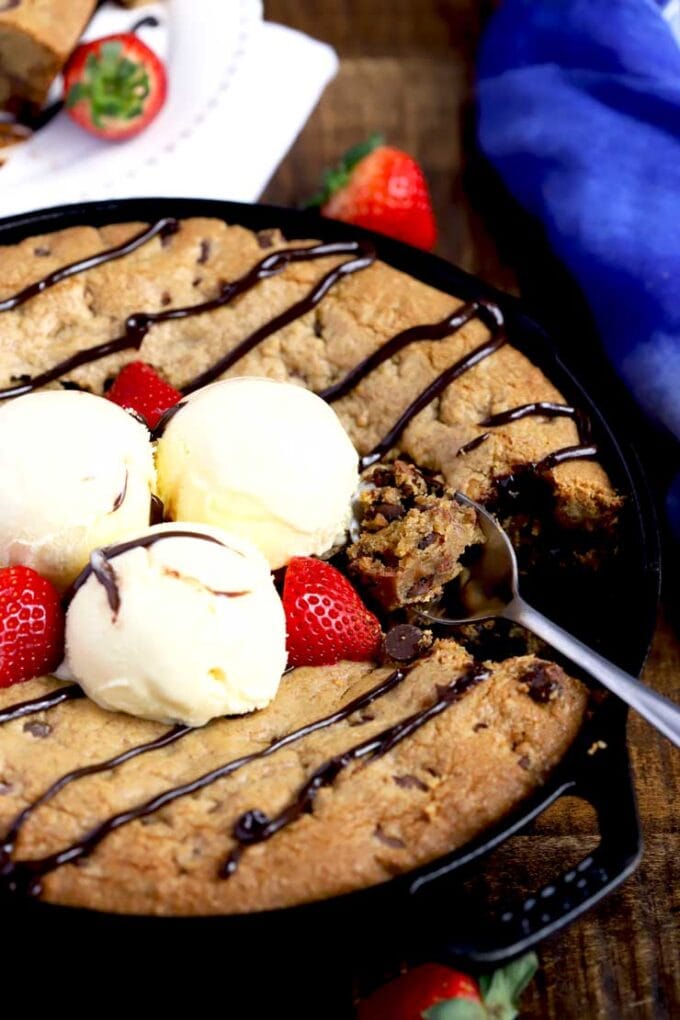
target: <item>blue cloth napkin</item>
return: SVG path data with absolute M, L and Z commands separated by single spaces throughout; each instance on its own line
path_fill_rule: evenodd
M 579 283 L 589 303 L 610 358 L 647 413 L 667 426 L 680 440 L 680 47 L 655 0 L 506 0 L 490 21 L 478 58 L 480 146 L 518 201 L 544 224 L 551 245 Z M 680 487 L 671 508 L 680 524 Z

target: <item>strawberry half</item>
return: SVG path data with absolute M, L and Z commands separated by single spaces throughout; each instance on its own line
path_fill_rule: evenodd
M 182 398 L 182 394 L 162 378 L 153 367 L 143 362 L 132 362 L 123 368 L 113 384 L 106 394 L 107 398 L 125 409 L 132 410 L 143 418 L 150 429 L 154 428 L 163 414 Z
M 58 666 L 63 655 L 64 641 L 64 615 L 59 594 L 52 584 L 31 568 L 22 565 L 0 569 L 0 688 L 33 678 L 49 672 Z
M 376 658 L 381 642 L 381 629 L 378 620 L 365 606 L 352 586 L 339 571 L 326 562 L 314 558 L 294 557 L 286 570 L 282 599 L 286 617 L 288 660 L 290 666 L 317 665 L 329 665 L 344 659 L 355 661 L 369 661 Z
M 64 72 L 64 91 L 65 107 L 72 119 L 91 133 L 108 140 L 121 141 L 139 134 L 158 114 L 164 105 L 167 94 L 167 81 L 165 69 L 158 56 L 134 34 L 124 33 L 108 36 L 78 46 L 67 63 Z
M 321 191 L 311 200 L 310 205 L 319 205 L 322 215 L 379 232 L 430 251 L 436 242 L 436 227 L 428 186 L 421 168 L 411 156 L 397 149 L 382 144 L 382 136 L 377 135 L 348 151 L 335 169 L 326 173 Z

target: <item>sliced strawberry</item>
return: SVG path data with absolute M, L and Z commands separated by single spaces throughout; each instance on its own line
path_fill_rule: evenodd
M 327 173 L 320 193 L 312 199 L 310 205 L 319 205 L 323 215 L 385 234 L 427 250 L 432 248 L 436 240 L 436 227 L 427 183 L 419 165 L 411 156 L 397 149 L 383 145 L 381 137 L 377 135 L 347 152 L 338 167 Z
M 124 33 L 108 36 L 80 45 L 73 53 L 64 70 L 64 90 L 65 106 L 72 119 L 91 133 L 108 140 L 121 141 L 137 135 L 154 119 L 163 107 L 167 93 L 167 81 L 165 69 L 158 56 L 134 34 Z
M 106 395 L 112 401 L 125 409 L 132 410 L 146 421 L 150 429 L 154 428 L 163 414 L 182 398 L 182 394 L 161 377 L 153 367 L 143 362 L 132 362 L 123 368 Z
M 0 569 L 0 688 L 33 678 L 49 672 L 58 666 L 63 655 L 64 641 L 64 615 L 59 594 L 52 584 L 31 568 L 22 565 Z
M 379 621 L 365 606 L 352 586 L 340 572 L 329 564 L 315 558 L 297 557 L 292 559 L 287 569 L 283 589 L 283 604 L 286 616 L 288 659 L 290 666 L 333 664 L 343 659 L 355 661 L 368 661 L 376 658 L 381 642 L 381 631 Z

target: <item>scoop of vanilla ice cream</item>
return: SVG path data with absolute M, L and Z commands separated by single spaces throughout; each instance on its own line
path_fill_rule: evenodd
M 157 446 L 158 490 L 169 516 L 175 520 L 196 520 L 219 526 L 248 538 L 263 551 L 272 569 L 286 565 L 294 555 L 321 555 L 343 539 L 350 520 L 352 496 L 358 484 L 358 457 L 352 443 L 332 408 L 311 392 L 299 386 L 256 377 L 240 377 L 218 382 L 196 392 L 170 421 Z
M 134 533 L 148 524 L 151 491 L 155 481 L 152 446 L 146 428 L 114 403 L 84 391 L 39 391 L 0 405 L 0 566 L 21 564 L 32 567 L 60 588 L 67 587 L 85 565 L 92 550 Z
M 247 541 L 219 529 L 193 524 L 162 524 L 147 529 L 137 538 L 123 544 L 123 551 L 107 550 L 109 584 L 102 584 L 101 573 L 94 569 L 77 588 L 66 615 L 66 661 L 68 669 L 89 696 L 103 708 L 154 720 L 200 726 L 217 716 L 243 713 L 266 706 L 275 695 L 286 664 L 284 611 L 264 556 Z

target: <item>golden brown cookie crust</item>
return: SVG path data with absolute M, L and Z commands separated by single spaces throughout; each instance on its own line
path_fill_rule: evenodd
M 440 641 L 399 685 L 356 718 L 332 726 L 110 835 L 80 866 L 66 865 L 45 878 L 44 896 L 48 901 L 120 912 L 160 914 L 210 914 L 262 910 L 321 898 L 380 882 L 457 848 L 512 810 L 543 781 L 574 739 L 586 711 L 586 688 L 555 666 L 558 695 L 544 702 L 532 698 L 523 679 L 538 661 L 531 655 L 488 665 L 489 677 L 382 758 L 344 770 L 333 787 L 320 792 L 313 811 L 267 842 L 249 849 L 229 881 L 217 879 L 217 869 L 234 845 L 231 832 L 238 815 L 250 809 L 279 812 L 320 763 L 433 702 L 439 686 L 466 672 L 471 656 L 452 640 Z M 288 244 L 276 230 L 262 235 L 212 219 L 190 219 L 173 236 L 149 242 L 132 255 L 71 278 L 2 317 L 1 385 L 9 385 L 24 374 L 35 375 L 79 350 L 121 335 L 127 315 L 198 303 L 216 296 L 222 285 L 244 273 L 270 251 Z M 286 676 L 272 706 L 245 718 L 218 721 L 166 748 L 138 758 L 115 770 L 71 784 L 29 820 L 18 843 L 18 858 L 42 857 L 79 839 L 104 818 L 218 766 L 348 702 L 388 675 L 391 668 L 343 662 L 333 667 L 299 669 Z M 562 401 L 561 393 L 520 353 L 508 344 L 462 376 L 408 426 L 398 449 L 423 467 L 442 472 L 448 484 L 478 498 L 489 495 L 497 477 L 579 440 L 573 420 L 531 417 L 493 430 L 490 439 L 464 457 L 457 450 L 483 431 L 479 423 L 488 416 L 532 400 Z M 449 316 L 462 302 L 379 262 L 337 284 L 318 307 L 267 340 L 226 374 L 255 374 L 294 382 L 319 391 L 341 379 L 358 361 L 402 329 Z M 17 813 L 64 773 L 157 737 L 162 726 L 106 711 L 83 699 L 0 727 L 0 833 Z M 69 379 L 98 393 L 126 362 L 143 358 L 180 386 L 209 366 L 255 328 L 296 302 L 338 259 L 296 263 L 217 312 L 152 327 L 139 352 L 125 352 L 72 372 Z M 383 365 L 334 405 L 361 454 L 370 450 L 410 402 L 438 373 L 488 338 L 486 326 L 474 320 L 449 339 L 417 343 Z M 118 244 L 139 232 L 141 223 L 100 228 L 75 227 L 0 248 L 0 298 L 12 294 L 58 267 Z M 564 522 L 578 526 L 597 525 L 617 510 L 620 501 L 600 465 L 580 460 L 550 471 Z M 49 678 L 0 691 L 0 709 L 56 686 Z
M 216 878 L 217 869 L 234 845 L 230 832 L 240 814 L 255 807 L 271 814 L 282 808 L 318 765 L 434 701 L 437 687 L 465 673 L 470 656 L 452 641 L 441 641 L 404 681 L 361 713 L 315 734 L 109 836 L 81 866 L 66 865 L 45 879 L 44 897 L 49 901 L 121 912 L 164 914 L 228 913 L 267 909 L 321 898 L 385 880 L 458 847 L 519 804 L 544 779 L 575 738 L 586 707 L 584 686 L 557 669 L 558 695 L 544 703 L 534 700 L 522 680 L 538 661 L 531 655 L 488 666 L 489 676 L 416 733 L 378 760 L 351 766 L 330 789 L 321 790 L 312 813 L 245 854 L 235 875 L 227 881 Z M 389 675 L 390 668 L 343 662 L 334 667 L 302 668 L 284 677 L 279 695 L 268 709 L 240 719 L 222 720 L 195 732 L 176 745 L 136 759 L 113 772 L 87 778 L 66 788 L 27 824 L 18 845 L 18 859 L 43 856 L 72 843 L 108 816 L 243 754 L 264 748 L 273 738 L 337 709 Z M 43 714 L 4 725 L 0 734 L 0 831 L 5 829 L 17 813 L 62 774 L 158 736 L 163 726 L 104 711 L 88 701 L 66 704 Z M 0 692 L 0 708 L 46 689 L 43 680 Z
M 216 297 L 222 284 L 243 274 L 271 250 L 307 242 L 286 242 L 278 231 L 254 232 L 213 219 L 182 220 L 180 231 L 168 238 L 154 239 L 130 255 L 71 278 L 3 317 L 4 348 L 0 356 L 0 385 L 26 374 L 36 374 L 77 351 L 122 335 L 125 319 L 134 311 L 152 311 L 195 304 Z M 524 355 L 508 344 L 461 376 L 410 423 L 397 447 L 423 467 L 442 472 L 448 484 L 479 500 L 489 497 L 494 479 L 580 440 L 571 419 L 530 417 L 493 429 L 487 442 L 460 457 L 459 448 L 485 431 L 479 423 L 486 417 L 531 401 L 563 401 L 562 395 Z M 442 320 L 463 302 L 380 262 L 337 283 L 317 307 L 268 339 L 241 360 L 226 375 L 258 375 L 299 383 L 318 392 L 335 382 L 387 339 L 409 326 Z M 153 327 L 138 351 L 119 353 L 72 372 L 68 378 L 98 393 L 126 362 L 141 358 L 160 368 L 171 382 L 179 387 L 218 360 L 248 334 L 302 297 L 325 272 L 342 260 L 337 257 L 297 263 L 215 312 Z M 394 423 L 401 411 L 442 371 L 488 338 L 488 329 L 476 318 L 448 339 L 416 342 L 378 368 L 334 406 L 361 454 L 369 452 Z M 138 233 L 142 223 L 102 227 L 75 227 L 0 248 L 0 298 L 9 295 L 64 264 L 116 245 Z M 600 464 L 584 460 L 562 464 L 547 474 L 554 483 L 562 525 L 590 526 L 617 511 L 620 502 Z

